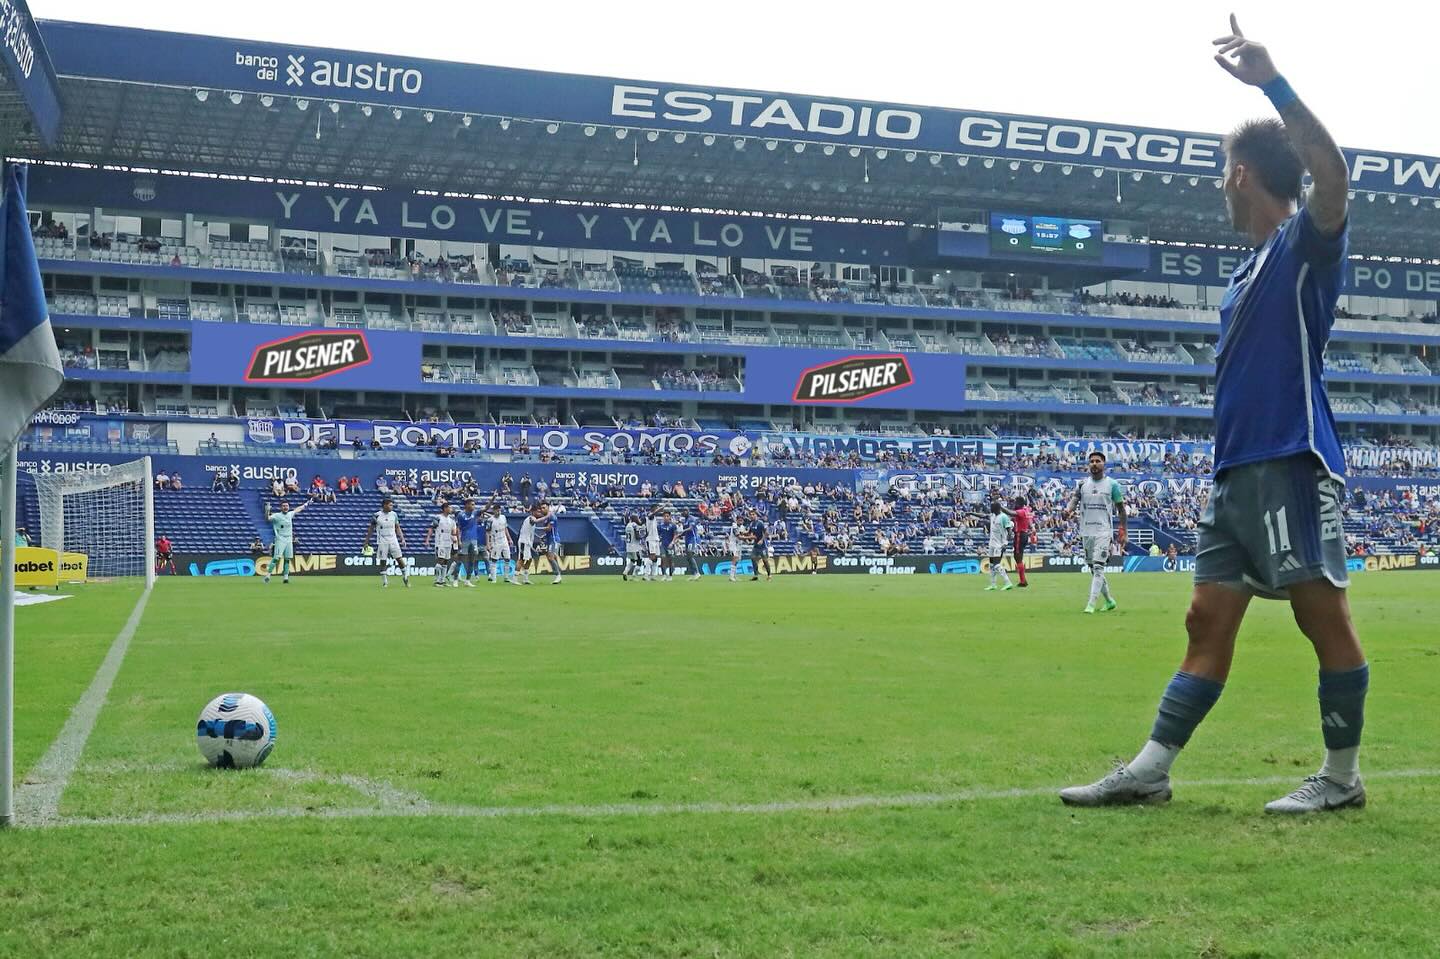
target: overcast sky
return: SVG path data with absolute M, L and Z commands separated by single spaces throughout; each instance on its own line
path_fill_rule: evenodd
M 1230 78 L 1211 60 L 1210 40 L 1226 32 L 1231 2 L 1153 0 L 886 0 L 878 3 L 729 0 L 722 2 L 623 0 L 615 4 L 553 0 L 535 3 L 251 0 L 241 3 L 158 0 L 28 0 L 36 18 L 73 20 L 546 70 L 954 107 L 1223 133 L 1245 116 L 1269 112 L 1261 93 Z M 1344 146 L 1440 156 L 1440 72 L 1435 67 L 1440 5 L 1432 0 L 1354 2 L 1250 0 L 1236 11 L 1246 35 L 1267 45 L 1281 70 Z

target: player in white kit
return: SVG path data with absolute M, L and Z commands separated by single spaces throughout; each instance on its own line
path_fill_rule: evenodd
M 493 583 L 497 582 L 497 570 L 507 582 L 516 583 L 514 567 L 511 557 L 511 535 L 506 517 L 500 504 L 496 503 L 492 507 L 492 512 L 486 527 L 486 554 L 489 571 L 489 581 Z M 508 576 L 504 575 L 507 563 L 510 567 Z
M 999 501 L 992 501 L 989 519 L 989 585 L 984 587 L 985 591 L 997 590 L 997 574 L 1003 581 L 1004 585 L 998 588 L 1007 591 L 1014 588 L 1003 565 L 1003 556 L 1013 537 L 1013 520 L 1002 510 Z
M 641 571 L 643 563 L 643 551 L 645 535 L 645 528 L 638 515 L 632 513 L 626 520 L 623 532 L 623 536 L 625 552 L 625 563 L 622 573 L 622 579 L 628 581 L 631 576 L 638 575 Z
M 658 580 L 660 575 L 659 564 L 659 557 L 661 549 L 660 527 L 660 520 L 658 511 L 651 514 L 645 523 L 646 547 L 646 560 L 643 579 L 649 581 L 653 578 Z
M 380 510 L 373 515 L 365 535 L 364 545 L 368 546 L 372 533 L 376 540 L 376 561 L 379 566 L 383 585 L 387 588 L 391 562 L 398 564 L 405 586 L 409 587 L 409 571 L 403 552 L 405 541 L 404 533 L 393 507 L 393 500 L 387 497 L 382 500 Z
M 459 540 L 459 526 L 452 512 L 451 504 L 446 503 L 427 531 L 425 545 L 428 547 L 433 536 L 435 544 L 436 570 L 434 581 L 434 586 L 443 587 L 447 582 L 454 587 L 459 587 L 459 578 L 457 573 Z
M 1117 539 L 1122 551 L 1127 539 L 1126 513 L 1123 487 L 1116 481 L 1104 475 L 1106 459 L 1103 453 L 1095 451 L 1088 455 L 1089 476 L 1079 481 L 1064 513 L 1067 520 L 1079 509 L 1082 550 L 1086 563 L 1092 571 L 1092 581 L 1088 601 L 1083 613 L 1095 613 L 1097 599 L 1104 598 L 1103 611 L 1113 610 L 1117 605 L 1108 588 L 1105 572 L 1112 545 Z M 1112 516 L 1118 516 L 1118 531 L 1113 527 Z
M 531 585 L 530 568 L 534 559 L 535 532 L 536 520 L 535 514 L 533 510 L 524 514 L 517 542 L 518 550 L 517 568 L 522 585 Z
M 741 562 L 742 553 L 741 540 L 743 530 L 738 518 L 733 515 L 725 531 L 725 551 L 731 560 L 729 574 L 729 580 L 733 582 L 737 581 L 736 571 Z

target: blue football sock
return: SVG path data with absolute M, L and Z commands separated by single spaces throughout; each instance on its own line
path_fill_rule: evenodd
M 1359 745 L 1364 721 L 1364 704 L 1368 688 L 1369 672 L 1368 663 L 1350 670 L 1336 672 L 1323 670 L 1319 672 L 1318 695 L 1322 720 L 1322 731 L 1327 749 L 1348 749 Z
M 1166 746 L 1183 747 L 1218 699 L 1224 687 L 1223 683 L 1178 670 L 1164 691 L 1150 738 Z

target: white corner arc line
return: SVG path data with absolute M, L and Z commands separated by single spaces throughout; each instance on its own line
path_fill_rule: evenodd
M 75 770 L 141 619 L 152 590 L 146 586 L 138 599 L 129 617 L 114 641 L 88 687 L 72 709 L 62 729 L 45 754 L 17 786 L 15 800 L 16 824 L 22 826 L 50 824 L 57 820 L 61 796 Z
M 530 806 L 482 806 L 458 804 L 391 804 L 386 796 L 380 806 L 319 809 L 285 807 L 188 813 L 160 813 L 110 817 L 52 819 L 44 822 L 29 821 L 23 825 L 53 828 L 71 827 L 219 823 L 273 819 L 335 819 L 404 818 L 537 819 L 644 818 L 686 815 L 726 815 L 755 816 L 810 812 L 835 813 L 871 809 L 907 809 L 1011 799 L 1055 797 L 1061 786 L 1004 788 L 976 788 L 949 792 L 845 796 L 784 801 L 742 803 L 730 802 L 583 804 L 561 804 Z M 1182 788 L 1213 788 L 1295 784 L 1296 775 L 1179 781 Z M 1366 774 L 1367 781 L 1440 778 L 1440 769 L 1415 768 L 1377 771 Z

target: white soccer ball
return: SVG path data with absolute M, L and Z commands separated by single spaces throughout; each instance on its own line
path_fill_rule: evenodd
M 248 768 L 261 766 L 272 750 L 276 740 L 276 721 L 269 707 L 257 697 L 244 693 L 226 693 L 213 699 L 201 712 L 197 725 L 197 745 L 202 755 L 211 766 L 223 768 Z

